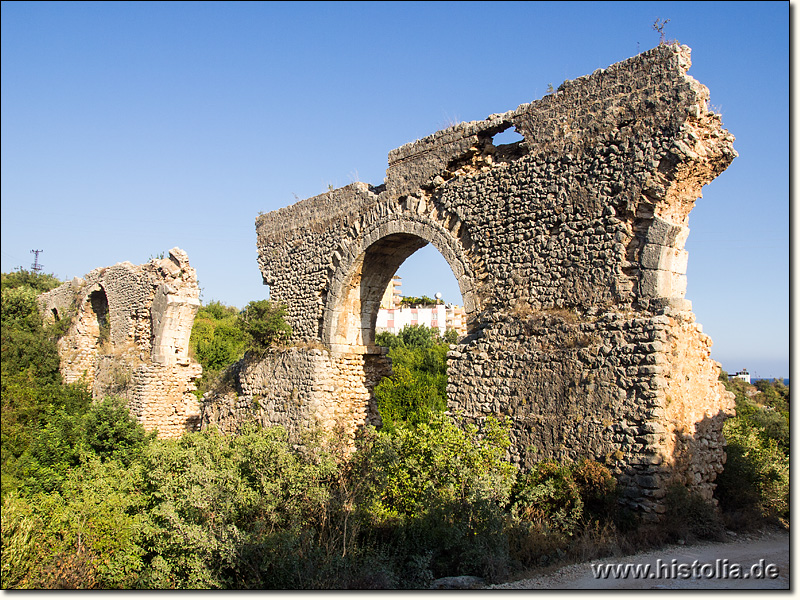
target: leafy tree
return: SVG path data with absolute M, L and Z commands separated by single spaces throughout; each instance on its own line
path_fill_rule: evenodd
M 21 272 L 8 275 L 3 273 L 2 302 L 1 316 L 2 372 L 3 376 L 17 374 L 29 369 L 37 377 L 47 379 L 52 382 L 60 382 L 58 351 L 55 342 L 57 327 L 45 329 L 36 299 L 41 287 L 46 287 L 50 284 L 31 276 L 22 277 Z M 22 282 L 32 279 L 38 287 L 32 287 Z M 21 277 L 10 277 L 18 274 Z
M 369 510 L 379 531 L 385 531 L 385 540 L 406 565 L 427 568 L 432 578 L 454 573 L 471 572 L 486 576 L 495 575 L 494 567 L 503 561 L 507 551 L 503 528 L 503 507 L 508 500 L 516 468 L 504 459 L 508 447 L 510 423 L 489 419 L 481 432 L 477 426 L 458 422 L 451 417 L 438 412 L 428 422 L 413 424 L 399 423 L 392 432 L 381 431 L 372 453 L 379 485 Z
M 141 425 L 131 414 L 126 400 L 111 395 L 99 402 L 95 402 L 86 413 L 82 423 L 82 441 L 91 452 L 101 460 L 107 460 L 114 459 L 124 466 L 128 466 L 135 462 L 143 451 L 156 437 L 156 432 L 146 433 Z
M 386 483 L 379 502 L 385 510 L 409 516 L 419 515 L 430 507 L 431 503 L 461 503 L 480 498 L 503 502 L 507 500 L 513 479 L 514 467 L 503 459 L 510 442 L 508 437 L 510 422 L 500 423 L 490 417 L 482 433 L 475 425 L 465 424 L 461 426 L 451 417 L 440 413 L 433 416 L 429 422 L 410 425 L 399 424 L 394 432 L 382 436 L 383 443 L 375 459 L 381 469 L 387 469 Z
M 212 302 L 200 308 L 195 318 L 190 339 L 190 352 L 203 368 L 203 375 L 197 383 L 195 394 L 199 397 L 212 388 L 223 370 L 242 358 L 247 347 L 248 337 L 241 325 L 238 308 L 223 305 L 219 302 Z
M 47 427 L 53 430 L 63 426 L 60 417 L 63 413 L 73 414 L 85 409 L 89 402 L 89 395 L 82 385 L 62 386 L 59 370 L 60 361 L 56 344 L 57 327 L 44 327 L 36 299 L 38 294 L 59 284 L 53 276 L 19 271 L 11 274 L 2 274 L 2 322 L 0 326 L 2 351 L 0 360 L 2 400 L 2 496 L 31 480 L 40 467 L 33 455 Z M 41 486 L 57 486 L 62 477 L 48 470 L 40 479 Z
M 452 344 L 457 344 L 459 339 L 458 332 L 454 329 L 447 329 L 442 339 L 443 342 L 449 345 Z
M 424 295 L 420 297 L 403 297 L 401 300 L 401 304 L 407 306 L 434 306 L 442 302 Z
M 44 589 L 84 588 L 135 588 L 141 570 L 143 550 L 137 543 L 144 519 L 138 481 L 140 469 L 123 469 L 114 460 L 102 463 L 96 459 L 90 459 L 69 472 L 62 490 L 28 496 L 10 494 L 4 499 L 2 527 L 3 545 L 3 587 Z
M 0 286 L 4 290 L 8 289 L 23 288 L 32 289 L 37 295 L 51 290 L 59 286 L 62 282 L 53 275 L 19 269 L 19 270 L 9 273 L 3 273 L 0 277 Z

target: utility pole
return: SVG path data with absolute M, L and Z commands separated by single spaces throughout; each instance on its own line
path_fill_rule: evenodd
M 32 271 L 36 273 L 40 272 L 43 268 L 43 265 L 39 264 L 38 260 L 39 254 L 43 252 L 43 250 L 32 250 L 30 252 L 35 254 L 35 261 L 31 267 Z

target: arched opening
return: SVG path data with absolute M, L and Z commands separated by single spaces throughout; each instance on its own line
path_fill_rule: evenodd
M 414 234 L 391 234 L 371 245 L 361 257 L 351 277 L 339 315 L 337 325 L 332 334 L 331 343 L 337 345 L 362 346 L 370 347 L 374 346 L 375 327 L 381 300 L 390 281 L 402 263 L 412 254 L 427 244 L 426 240 Z
M 466 323 L 463 298 L 456 279 L 448 263 L 431 243 L 411 255 L 400 267 L 387 288 L 382 300 L 376 325 L 376 334 L 386 333 L 399 334 L 406 325 L 423 325 L 437 332 L 439 337 L 453 341 L 462 339 L 466 334 Z
M 63 347 L 66 354 L 62 357 L 62 375 L 66 384 L 84 379 L 91 389 L 95 380 L 98 356 L 111 353 L 110 345 L 111 335 L 111 323 L 109 305 L 105 291 L 100 284 L 96 284 L 80 304 L 76 317 L 76 324 L 65 337 L 58 342 Z M 57 309 L 53 311 L 54 317 L 58 318 Z
M 381 302 L 389 283 L 403 263 L 412 255 L 429 244 L 439 252 L 455 278 L 463 301 L 468 334 L 476 324 L 480 304 L 473 264 L 465 248 L 464 240 L 469 239 L 458 223 L 448 228 L 434 221 L 394 214 L 375 221 L 353 244 L 343 243 L 335 255 L 336 265 L 325 296 L 325 308 L 321 325 L 321 339 L 330 352 L 331 369 L 329 377 L 332 404 L 327 410 L 336 414 L 338 419 L 355 426 L 367 422 L 379 425 L 382 421 L 374 392 L 375 388 L 391 371 L 386 348 L 376 344 L 376 324 Z M 446 388 L 442 394 L 446 404 Z
M 339 265 L 344 272 L 340 284 L 332 287 L 328 300 L 327 312 L 323 329 L 323 342 L 335 351 L 376 353 L 380 351 L 375 345 L 376 322 L 382 299 L 390 282 L 402 264 L 414 253 L 431 243 L 445 259 L 458 284 L 464 306 L 467 323 L 476 310 L 474 287 L 469 265 L 454 249 L 452 244 L 447 244 L 438 231 L 424 237 L 416 233 L 388 233 L 373 242 L 348 265 Z

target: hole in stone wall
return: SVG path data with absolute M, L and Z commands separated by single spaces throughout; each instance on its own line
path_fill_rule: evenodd
M 56 308 L 52 308 L 51 310 L 54 318 L 56 322 L 60 321 L 60 317 Z
M 492 139 L 492 143 L 496 146 L 512 144 L 524 141 L 524 139 L 522 135 L 516 131 L 515 127 L 509 127 L 509 128 L 499 133 L 495 134 Z
M 109 307 L 107 297 L 105 292 L 102 288 L 91 293 L 89 298 L 92 312 L 94 313 L 98 328 L 98 343 L 101 344 L 110 340 L 110 324 Z
M 398 334 L 405 325 L 424 325 L 438 330 L 443 337 L 449 329 L 455 329 L 458 340 L 466 335 L 466 322 L 463 310 L 464 304 L 457 281 L 448 263 L 431 243 L 415 252 L 403 262 L 388 285 L 383 297 L 376 327 L 376 333 L 387 332 Z M 444 309 L 435 309 L 440 305 Z

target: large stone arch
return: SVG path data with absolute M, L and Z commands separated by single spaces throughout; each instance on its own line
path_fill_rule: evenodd
M 371 339 L 377 293 L 404 258 L 425 242 L 434 244 L 453 268 L 469 311 L 471 333 L 448 354 L 448 406 L 476 423 L 492 415 L 511 419 L 512 458 L 524 466 L 543 459 L 574 460 L 588 456 L 608 465 L 625 489 L 624 502 L 656 518 L 668 484 L 681 483 L 709 498 L 724 458 L 721 424 L 733 403 L 718 380 L 719 367 L 710 357 L 710 341 L 695 322 L 685 291 L 687 218 L 703 187 L 724 171 L 734 158 L 733 139 L 708 107 L 709 91 L 686 73 L 691 63 L 688 47 L 664 45 L 560 86 L 556 92 L 511 111 L 445 129 L 390 152 L 385 184 L 375 187 L 357 182 L 256 218 L 260 270 L 274 300 L 286 304 L 295 347 L 275 351 L 263 361 L 241 367 L 236 405 L 213 408 L 207 421 L 234 431 L 237 422 L 250 418 L 300 429 L 317 424 L 349 430 L 376 418 L 370 390 L 387 369 Z M 496 134 L 513 127 L 524 140 L 510 145 L 494 144 Z M 250 410 L 247 398 L 257 399 L 258 410 Z
M 333 273 L 326 298 L 321 339 L 326 346 L 342 351 L 356 346 L 373 347 L 375 326 L 381 298 L 390 280 L 402 263 L 415 252 L 429 244 L 433 245 L 445 259 L 454 274 L 463 299 L 469 325 L 474 325 L 481 302 L 477 293 L 474 269 L 459 237 L 460 229 L 453 232 L 447 226 L 451 219 L 413 213 L 396 212 L 376 220 L 363 234 L 340 247 L 336 252 L 344 256 Z

